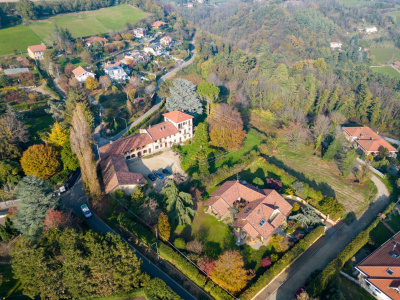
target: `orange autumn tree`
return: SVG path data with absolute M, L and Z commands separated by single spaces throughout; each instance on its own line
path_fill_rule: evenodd
M 59 154 L 57 150 L 52 146 L 40 145 L 33 145 L 24 152 L 20 162 L 24 172 L 27 175 L 34 175 L 37 177 L 46 179 L 51 177 L 57 173 L 60 170 L 61 164 L 59 160 Z
M 209 120 L 210 127 L 210 144 L 217 147 L 223 148 L 228 151 L 237 150 L 242 146 L 246 133 L 243 129 L 243 122 L 240 114 L 237 109 L 233 109 L 227 104 L 220 104 L 212 109 Z
M 49 207 L 46 217 L 45 222 L 44 220 L 45 229 L 48 230 L 53 227 L 64 228 L 68 227 L 71 224 L 70 219 L 68 214 L 58 210 L 54 210 L 50 208 Z
M 212 279 L 217 283 L 232 293 L 236 293 L 242 290 L 246 285 L 248 281 L 248 273 L 244 267 L 244 263 L 243 259 L 241 255 L 238 251 L 230 250 L 226 250 L 223 254 L 219 256 L 218 260 L 215 262 L 215 266 L 211 274 Z

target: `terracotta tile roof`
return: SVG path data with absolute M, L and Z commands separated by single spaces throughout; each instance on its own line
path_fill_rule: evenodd
M 356 137 L 356 143 L 362 147 L 364 151 L 369 152 L 377 152 L 380 148 L 384 147 L 393 152 L 393 151 L 397 152 L 397 149 L 395 148 L 378 134 L 368 127 L 343 127 L 344 132 L 351 137 Z
M 127 137 L 105 145 L 99 148 L 99 152 L 101 159 L 105 159 L 110 155 L 118 154 L 122 154 L 147 145 L 151 144 L 153 141 L 147 133 L 142 133 L 144 134 L 140 134 Z
M 31 51 L 34 52 L 38 52 L 46 50 L 46 46 L 42 44 L 38 45 L 35 45 L 26 47 Z
M 189 120 L 193 118 L 194 117 L 190 115 L 180 111 L 174 111 L 167 113 L 163 114 L 163 116 L 176 123 L 179 123 L 184 121 Z
M 395 148 L 389 143 L 385 140 L 384 139 L 381 139 L 377 140 L 357 140 L 357 143 L 363 148 L 367 151 L 372 152 L 376 152 L 380 150 L 382 148 L 386 148 L 390 151 L 398 152 L 397 151 L 397 149 Z
M 243 227 L 243 228 L 251 237 L 252 238 L 254 239 L 258 237 L 259 233 L 252 225 L 247 222 Z
M 400 62 L 398 61 L 397 61 L 393 63 L 397 66 L 400 66 Z
M 164 122 L 155 125 L 147 129 L 146 130 L 153 140 L 158 140 L 179 133 L 178 129 L 171 123 L 169 122 Z
M 168 24 L 162 21 L 157 21 L 153 23 L 152 22 L 152 27 L 157 28 L 167 25 L 165 24 Z
M 240 197 L 239 191 L 237 187 L 236 181 L 228 181 L 224 183 L 224 184 L 211 194 L 211 196 L 215 196 L 220 197 L 230 206 L 232 206 Z
M 141 185 L 147 183 L 143 176 L 139 173 L 130 173 L 125 158 L 123 155 L 112 155 L 107 158 L 101 161 L 100 164 L 102 170 L 103 180 L 105 187 L 105 192 L 108 193 L 112 192 L 114 189 L 121 185 Z
M 92 37 L 87 38 L 83 41 L 87 44 L 91 44 L 96 41 L 100 43 L 105 43 L 109 41 L 105 38 L 100 37 L 96 36 L 94 36 Z
M 85 73 L 86 72 L 94 73 L 89 69 L 81 66 L 79 66 L 71 72 L 76 76 L 77 77 L 78 77 Z
M 400 233 L 398 233 L 371 254 L 357 265 L 358 269 L 368 276 L 367 280 L 374 285 L 384 293 L 393 299 L 400 299 L 400 294 L 396 293 L 396 291 L 388 287 L 396 285 L 399 286 L 400 280 Z M 387 273 L 390 268 L 391 272 Z

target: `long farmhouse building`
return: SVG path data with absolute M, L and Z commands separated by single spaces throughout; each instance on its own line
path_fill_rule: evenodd
M 180 111 L 175 111 L 164 114 L 164 122 L 157 124 L 146 129 L 141 129 L 139 134 L 130 136 L 105 145 L 99 148 L 99 153 L 101 161 L 100 165 L 102 170 L 105 192 L 108 193 L 121 189 L 128 193 L 133 191 L 136 186 L 147 183 L 142 174 L 129 172 L 126 162 L 126 160 L 135 159 L 161 151 L 174 145 L 179 144 L 193 137 L 193 127 L 192 116 Z

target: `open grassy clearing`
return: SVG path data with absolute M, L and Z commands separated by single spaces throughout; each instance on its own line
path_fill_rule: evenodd
M 18 25 L 18 26 L 6 28 L 0 30 L 0 56 L 8 55 L 13 54 L 14 49 L 18 52 L 27 52 L 27 46 L 32 45 L 40 44 L 42 42 L 42 38 L 37 35 L 34 31 L 28 27 L 23 25 Z
M 358 214 L 367 208 L 370 202 L 374 197 L 376 189 L 371 181 L 364 185 L 359 184 L 354 182 L 354 176 L 350 174 L 349 178 L 342 178 L 335 162 L 325 162 L 319 157 L 313 154 L 312 146 L 306 146 L 301 149 L 295 151 L 289 148 L 287 145 L 281 144 L 278 149 L 278 153 L 270 160 L 275 164 L 299 180 L 308 184 L 317 191 L 321 191 L 323 195 L 337 198 L 345 207 L 346 212 L 354 212 Z
M 374 55 L 374 59 L 375 63 L 380 64 L 390 64 L 397 60 L 400 60 L 400 49 L 393 47 L 389 47 L 391 48 L 379 48 L 371 49 L 371 53 Z
M 135 23 L 147 16 L 147 13 L 126 4 L 105 8 L 98 10 L 67 14 L 56 16 L 43 20 L 32 22 L 30 26 L 35 32 L 43 38 L 52 35 L 55 26 L 69 29 L 73 37 L 83 37 L 103 33 L 107 33 L 111 30 L 123 29 L 126 22 Z
M 371 231 L 370 236 L 371 240 L 375 243 L 374 244 L 375 249 L 384 243 L 390 238 L 394 235 L 393 234 L 384 224 L 380 223 Z M 395 232 L 399 232 L 400 230 L 400 215 L 398 214 L 393 214 L 385 219 L 385 223 L 389 225 Z
M 24 114 L 23 120 L 29 132 L 30 142 L 36 143 L 42 140 L 41 135 L 45 133 L 50 131 L 51 126 L 54 124 L 54 120 L 51 115 L 44 112 L 44 108 L 40 108 L 35 110 L 29 111 Z
M 378 67 L 376 68 L 372 68 L 372 71 L 376 73 L 380 73 L 386 75 L 387 75 L 394 78 L 400 79 L 400 72 L 391 67 Z

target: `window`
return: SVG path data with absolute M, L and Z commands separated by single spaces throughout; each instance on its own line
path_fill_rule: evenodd
M 244 213 L 244 214 L 248 214 L 251 210 L 251 208 L 247 208 L 245 212 Z
M 385 271 L 390 275 L 391 275 L 395 272 L 391 269 L 389 268 Z
M 144 154 L 147 153 L 147 150 L 144 150 L 143 152 Z
M 259 223 L 260 226 L 263 226 L 265 224 L 265 220 L 263 219 L 261 219 Z
M 398 254 L 394 253 L 392 253 L 391 256 L 395 258 L 398 258 L 400 256 Z

